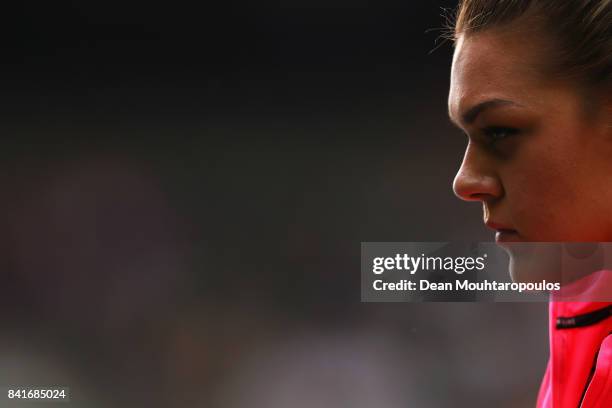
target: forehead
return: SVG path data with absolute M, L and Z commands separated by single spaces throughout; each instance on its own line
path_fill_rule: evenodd
M 539 85 L 539 76 L 540 68 L 537 62 L 543 58 L 537 52 L 538 48 L 534 42 L 527 44 L 522 35 L 505 31 L 485 30 L 478 33 L 460 36 L 456 44 L 451 71 L 451 79 L 448 103 L 450 117 L 457 120 L 462 112 L 480 102 L 489 99 L 507 99 L 525 105 L 537 94 L 536 89 Z

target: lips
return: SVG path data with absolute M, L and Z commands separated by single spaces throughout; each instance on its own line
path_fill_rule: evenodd
M 496 232 L 495 238 L 497 243 L 516 242 L 521 242 L 521 240 L 518 234 L 515 230 L 500 230 Z
M 497 243 L 512 242 L 517 242 L 521 241 L 518 231 L 514 229 L 509 226 L 499 223 L 491 221 L 487 221 L 486 226 L 496 231 L 495 239 Z

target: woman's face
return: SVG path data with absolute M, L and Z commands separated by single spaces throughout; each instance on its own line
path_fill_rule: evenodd
M 464 200 L 482 202 L 485 224 L 497 231 L 496 240 L 501 243 L 514 241 L 533 242 L 599 242 L 612 241 L 612 134 L 610 106 L 596 101 L 596 108 L 589 111 L 585 108 L 585 97 L 568 83 L 543 77 L 540 67 L 544 48 L 535 38 L 527 38 L 511 31 L 486 30 L 458 38 L 453 60 L 448 104 L 450 119 L 469 136 L 464 158 L 453 185 L 456 195 Z

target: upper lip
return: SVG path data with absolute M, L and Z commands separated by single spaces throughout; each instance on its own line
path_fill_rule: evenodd
M 507 232 L 516 233 L 517 231 L 509 226 L 504 224 L 492 221 L 488 221 L 484 224 L 486 224 L 486 226 L 494 230 L 501 232 Z

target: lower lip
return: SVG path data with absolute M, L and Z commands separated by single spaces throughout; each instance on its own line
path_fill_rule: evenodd
M 519 242 L 521 241 L 517 232 L 513 230 L 505 230 L 501 231 L 497 231 L 495 238 L 497 243 L 514 242 Z

